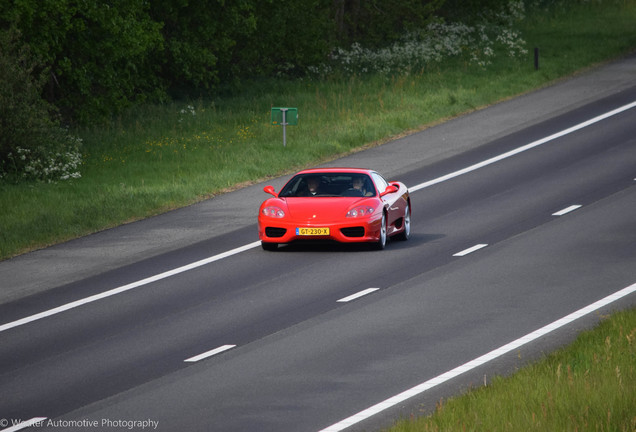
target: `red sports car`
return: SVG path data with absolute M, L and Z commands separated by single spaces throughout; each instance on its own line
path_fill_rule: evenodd
M 265 186 L 264 191 L 274 196 L 261 203 L 258 219 L 259 236 L 264 250 L 276 250 L 279 244 L 289 243 L 298 240 L 334 240 L 340 242 L 368 242 L 378 249 L 384 249 L 388 238 L 394 236 L 406 241 L 410 236 L 411 212 L 409 192 L 406 186 L 400 182 L 388 182 L 374 170 L 350 168 L 323 168 L 305 170 L 295 174 L 277 195 L 272 186 Z

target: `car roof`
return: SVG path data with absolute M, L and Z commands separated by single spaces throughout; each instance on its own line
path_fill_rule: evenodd
M 340 168 L 336 167 L 331 167 L 327 168 L 315 168 L 303 170 L 297 173 L 297 174 L 328 173 L 342 173 L 363 174 L 369 174 L 376 171 L 373 170 L 360 168 L 352 168 L 344 167 Z

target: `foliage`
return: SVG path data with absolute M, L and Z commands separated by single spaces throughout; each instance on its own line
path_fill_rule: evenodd
M 162 86 L 157 77 L 155 60 L 162 49 L 162 40 L 159 32 L 161 25 L 151 20 L 147 14 L 148 2 L 120 0 L 24 0 L 1 3 L 0 8 L 0 28 L 16 25 L 22 33 L 24 40 L 49 70 L 46 98 L 57 106 L 66 117 L 85 122 L 97 118 L 102 118 L 127 106 L 133 101 L 143 100 L 162 94 Z
M 18 31 L 12 30 L 0 33 L 0 177 L 14 181 L 27 179 L 49 181 L 62 180 L 80 177 L 78 169 L 81 163 L 81 156 L 79 152 L 79 140 L 71 136 L 66 129 L 61 128 L 54 117 L 55 108 L 42 99 L 40 93 L 47 74 L 43 73 L 38 74 L 39 62 L 31 53 L 27 46 L 18 43 Z
M 250 40 L 255 34 L 256 26 L 255 10 L 257 2 L 246 0 L 227 2 L 223 0 L 205 0 L 201 1 L 181 0 L 158 0 L 151 3 L 149 14 L 151 21 L 162 24 L 161 35 L 165 48 L 165 56 L 159 61 L 160 75 L 166 86 L 174 92 L 186 89 L 207 91 L 215 88 L 223 80 L 231 80 L 233 76 L 240 76 L 241 72 L 234 61 L 236 50 L 240 49 L 240 41 Z M 270 5 L 270 0 L 263 3 Z
M 22 32 L 25 41 L 49 70 L 45 98 L 59 108 L 66 119 L 86 124 L 119 113 L 133 102 L 165 100 L 167 94 L 209 94 L 223 87 L 235 87 L 246 79 L 263 76 L 302 75 L 308 65 L 321 63 L 333 48 L 355 42 L 370 46 L 380 46 L 396 40 L 407 30 L 421 28 L 445 0 L 302 0 L 282 3 L 271 0 L 204 0 L 200 1 L 184 0 L 129 1 L 125 0 L 21 0 L 0 3 L 0 29 L 15 26 Z
M 243 71 L 242 77 L 293 77 L 302 76 L 307 66 L 322 62 L 336 42 L 332 17 L 332 0 L 307 0 L 281 3 L 270 0 L 257 2 L 255 12 L 257 18 L 255 34 L 250 38 L 243 39 L 237 42 L 232 61 L 236 66 L 236 72 Z
M 405 33 L 424 27 L 436 11 L 443 5 L 445 0 L 403 0 L 399 1 L 371 0 L 364 1 L 356 0 L 335 0 L 334 5 L 335 18 L 337 29 L 337 39 L 340 45 L 348 45 L 355 43 L 375 48 L 384 46 L 398 39 Z
M 482 10 L 480 18 L 469 23 L 438 20 L 430 22 L 424 27 L 413 30 L 403 35 L 401 39 L 389 46 L 377 49 L 364 48 L 361 44 L 355 43 L 348 49 L 337 48 L 332 52 L 329 62 L 309 68 L 310 72 L 323 78 L 337 72 L 347 75 L 356 74 L 378 73 L 386 75 L 412 73 L 418 73 L 429 65 L 439 63 L 451 57 L 463 58 L 466 62 L 484 67 L 490 64 L 496 53 L 510 57 L 519 57 L 527 53 L 526 44 L 517 28 L 519 22 L 525 18 L 525 14 L 523 1 L 513 0 L 490 10 Z
M 498 8 L 503 2 L 500 0 L 445 0 L 444 5 L 439 15 L 445 19 L 453 21 L 468 21 L 472 19 L 479 18 L 484 11 L 492 10 Z

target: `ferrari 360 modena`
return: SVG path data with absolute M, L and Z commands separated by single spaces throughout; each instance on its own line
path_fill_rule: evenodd
M 258 217 L 259 239 L 264 250 L 276 250 L 279 244 L 285 244 L 297 241 L 328 240 L 345 243 L 362 242 L 368 243 L 377 249 L 384 249 L 390 237 L 408 240 L 411 229 L 411 207 L 408 189 L 403 183 L 396 181 L 388 182 L 378 173 L 372 170 L 352 168 L 323 168 L 304 170 L 294 175 L 277 194 L 272 186 L 265 186 L 264 191 L 273 195 L 261 204 Z

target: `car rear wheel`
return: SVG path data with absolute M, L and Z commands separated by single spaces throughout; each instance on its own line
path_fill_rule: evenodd
M 403 231 L 396 236 L 397 239 L 404 241 L 408 240 L 410 238 L 411 226 L 411 220 L 410 218 L 411 214 L 410 210 L 410 206 L 407 204 L 405 211 L 405 213 L 403 219 L 403 227 L 404 227 Z
M 262 249 L 268 251 L 275 251 L 278 249 L 278 245 L 277 243 L 261 242 Z

